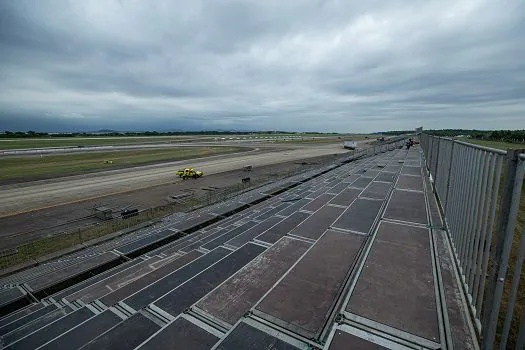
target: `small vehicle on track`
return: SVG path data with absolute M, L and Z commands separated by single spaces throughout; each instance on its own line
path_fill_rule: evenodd
M 175 173 L 184 180 L 188 178 L 191 178 L 196 179 L 203 176 L 204 174 L 202 171 L 196 170 L 192 168 L 184 168 L 186 169 L 179 170 Z

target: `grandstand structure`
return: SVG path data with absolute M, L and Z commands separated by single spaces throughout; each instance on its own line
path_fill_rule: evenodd
M 0 348 L 11 349 L 404 349 L 470 349 L 476 345 L 448 241 L 419 146 L 407 150 L 394 143 L 373 154 L 359 154 L 321 169 L 310 171 L 255 189 L 223 202 L 187 213 L 172 215 L 158 224 L 0 279 Z

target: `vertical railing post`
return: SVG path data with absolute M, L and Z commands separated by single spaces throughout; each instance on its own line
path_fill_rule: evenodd
M 426 164 L 429 171 L 430 172 L 432 172 L 432 155 L 433 141 L 433 137 L 429 135 L 428 140 L 428 147 L 427 156 L 426 161 L 427 159 L 427 164 Z
M 452 170 L 454 162 L 454 154 L 455 156 L 454 150 L 456 142 L 452 141 L 451 149 L 450 164 L 449 168 L 448 173 L 446 188 L 446 195 L 444 201 L 444 206 L 443 210 L 446 216 L 448 204 L 449 194 L 450 196 L 451 182 Z
M 437 149 L 435 162 L 435 166 L 433 170 L 434 172 L 433 176 L 434 180 L 434 191 L 436 186 L 438 181 L 437 182 L 438 174 L 437 176 L 438 171 L 440 148 L 441 142 L 441 138 L 437 138 Z
M 507 152 L 507 159 L 506 180 L 504 184 L 498 220 L 495 232 L 494 246 L 492 255 L 493 267 L 489 273 L 485 304 L 484 309 L 482 341 L 482 349 L 487 350 L 492 349 L 495 341 L 499 313 L 512 242 L 514 229 L 516 225 L 523 178 L 523 174 L 525 170 L 524 166 L 518 167 L 519 161 L 519 155 L 523 150 L 508 149 Z

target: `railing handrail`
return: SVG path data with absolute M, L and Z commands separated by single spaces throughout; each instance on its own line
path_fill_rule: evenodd
M 423 134 L 433 138 L 437 138 L 451 141 L 470 147 L 486 151 L 499 154 L 502 155 L 506 155 L 508 151 L 485 146 L 479 145 L 459 140 L 454 138 L 438 136 L 433 135 L 424 133 Z
M 469 143 L 451 138 L 434 136 L 422 132 L 420 139 L 426 165 L 434 180 L 432 187 L 444 215 L 445 227 L 451 245 L 462 287 L 469 305 L 470 314 L 478 332 L 483 350 L 493 349 L 499 341 L 499 350 L 507 349 L 514 341 L 517 349 L 522 349 L 525 344 L 525 311 L 518 315 L 514 313 L 516 298 L 525 289 L 525 285 L 520 285 L 520 271 L 525 255 L 525 228 L 521 226 L 517 219 L 525 174 L 525 153 L 521 150 L 512 149 L 502 150 Z M 518 250 L 515 241 L 517 237 L 519 241 L 520 257 L 510 264 L 511 250 Z M 511 283 L 505 282 L 513 268 L 514 272 Z M 511 324 L 518 325 L 514 327 L 512 338 L 510 334 Z M 505 293 L 510 296 L 504 304 Z M 497 333 L 501 337 L 496 341 Z M 515 333 L 519 327 L 519 334 Z

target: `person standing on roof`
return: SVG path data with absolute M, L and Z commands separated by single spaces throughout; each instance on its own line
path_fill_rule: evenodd
M 409 148 L 413 145 L 413 141 L 411 138 L 407 140 L 406 143 L 407 150 L 411 149 Z

